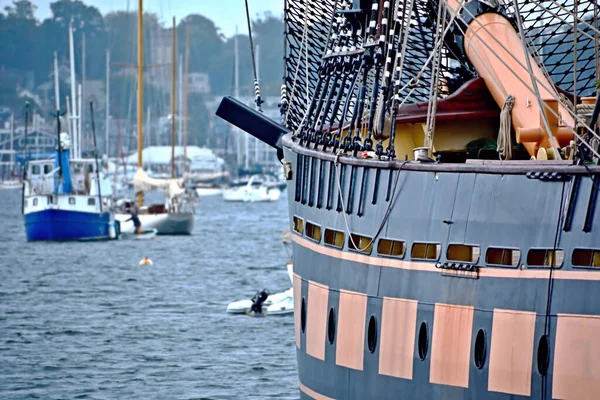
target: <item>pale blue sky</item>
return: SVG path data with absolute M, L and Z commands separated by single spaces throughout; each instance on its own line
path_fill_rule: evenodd
M 230 36 L 234 34 L 236 25 L 239 25 L 239 33 L 247 33 L 247 27 L 244 0 L 144 0 L 144 10 L 157 14 L 163 21 L 170 21 L 173 15 L 179 20 L 188 15 L 194 13 L 203 15 L 213 20 L 225 36 Z M 99 9 L 104 14 L 112 11 L 129 9 L 137 10 L 137 0 L 83 0 L 85 4 L 92 5 Z M 252 17 L 269 11 L 276 15 L 283 15 L 283 0 L 249 0 L 250 13 Z M 49 17 L 51 13 L 49 5 L 56 0 L 30 0 L 38 7 L 36 15 L 39 20 Z M 12 4 L 12 0 L 0 0 L 0 7 L 2 11 L 6 5 Z

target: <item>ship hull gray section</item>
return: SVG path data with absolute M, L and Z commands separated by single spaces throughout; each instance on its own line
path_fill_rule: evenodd
M 415 399 L 487 399 L 552 398 L 555 354 L 558 349 L 557 324 L 559 315 L 600 316 L 600 269 L 573 266 L 572 255 L 576 248 L 600 249 L 599 217 L 590 201 L 593 188 L 591 177 L 581 175 L 577 191 L 573 190 L 573 175 L 543 180 L 525 173 L 493 173 L 463 168 L 459 172 L 408 168 L 376 168 L 372 160 L 365 164 L 345 165 L 295 152 L 285 147 L 285 160 L 292 163 L 293 179 L 288 186 L 290 229 L 294 229 L 294 217 L 321 227 L 321 236 L 318 241 L 306 236 L 306 231 L 294 235 L 294 271 L 302 283 L 300 294 L 303 301 L 309 301 L 309 286 L 315 284 L 327 287 L 327 309 L 339 310 L 340 293 L 347 291 L 366 295 L 365 330 L 372 315 L 381 327 L 384 297 L 416 302 L 416 322 L 427 322 L 431 342 L 436 307 L 445 304 L 473 309 L 469 331 L 463 333 L 472 337 L 466 387 L 431 382 L 432 372 L 431 357 L 419 358 L 416 339 L 413 355 L 411 380 L 379 374 L 380 348 L 371 353 L 364 333 L 362 371 L 336 363 L 337 342 L 326 342 L 323 360 L 308 354 L 306 332 L 301 332 L 297 352 L 300 384 L 312 393 L 301 390 L 301 398 L 313 398 L 315 394 L 334 399 L 398 398 Z M 489 378 L 497 372 L 489 370 L 489 355 L 495 311 L 508 310 L 533 315 L 533 344 L 528 396 L 490 390 Z M 449 244 L 469 245 L 479 249 L 479 258 L 471 263 L 465 263 L 473 272 L 453 271 L 447 252 Z M 533 248 L 562 252 L 562 260 L 556 268 L 529 265 L 528 254 Z M 486 251 L 490 248 L 512 249 L 521 253 L 515 266 L 499 266 L 486 263 Z M 439 258 L 434 260 L 411 260 L 412 245 L 421 242 L 440 244 Z M 377 241 L 380 237 L 405 242 L 404 257 L 391 257 L 378 254 Z M 486 333 L 488 358 L 481 369 L 473 361 L 473 347 L 479 329 Z M 349 232 L 374 239 L 370 254 L 353 251 L 348 244 Z M 537 365 L 539 339 L 545 334 L 549 340 L 548 373 L 542 377 Z M 346 238 L 342 248 L 335 248 L 323 241 L 325 228 L 343 232 Z

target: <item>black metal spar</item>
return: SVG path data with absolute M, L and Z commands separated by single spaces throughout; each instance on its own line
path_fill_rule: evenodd
M 283 159 L 283 150 L 281 142 L 282 136 L 289 132 L 285 127 L 230 96 L 226 96 L 222 100 L 216 112 L 216 115 L 244 131 L 248 133 L 277 150 L 277 154 L 280 161 Z

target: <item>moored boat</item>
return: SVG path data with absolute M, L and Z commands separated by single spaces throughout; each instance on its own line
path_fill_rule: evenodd
M 111 213 L 107 210 L 99 191 L 98 175 L 95 171 L 96 165 L 94 160 L 70 160 L 69 151 L 69 136 L 65 133 L 61 133 L 61 148 L 57 151 L 55 160 L 33 161 L 29 163 L 27 178 L 23 187 L 23 211 L 26 236 L 28 241 L 106 240 L 118 238 L 119 229 Z

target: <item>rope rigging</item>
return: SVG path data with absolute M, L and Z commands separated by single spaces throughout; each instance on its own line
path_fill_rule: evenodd
M 259 83 L 257 73 L 255 50 L 253 43 L 253 39 L 251 22 L 249 8 L 248 0 L 245 0 L 245 5 L 247 21 L 249 36 L 250 48 L 252 59 L 253 70 L 254 76 L 254 82 L 255 102 L 258 110 L 262 113 L 262 105 L 264 102 L 261 97 Z

